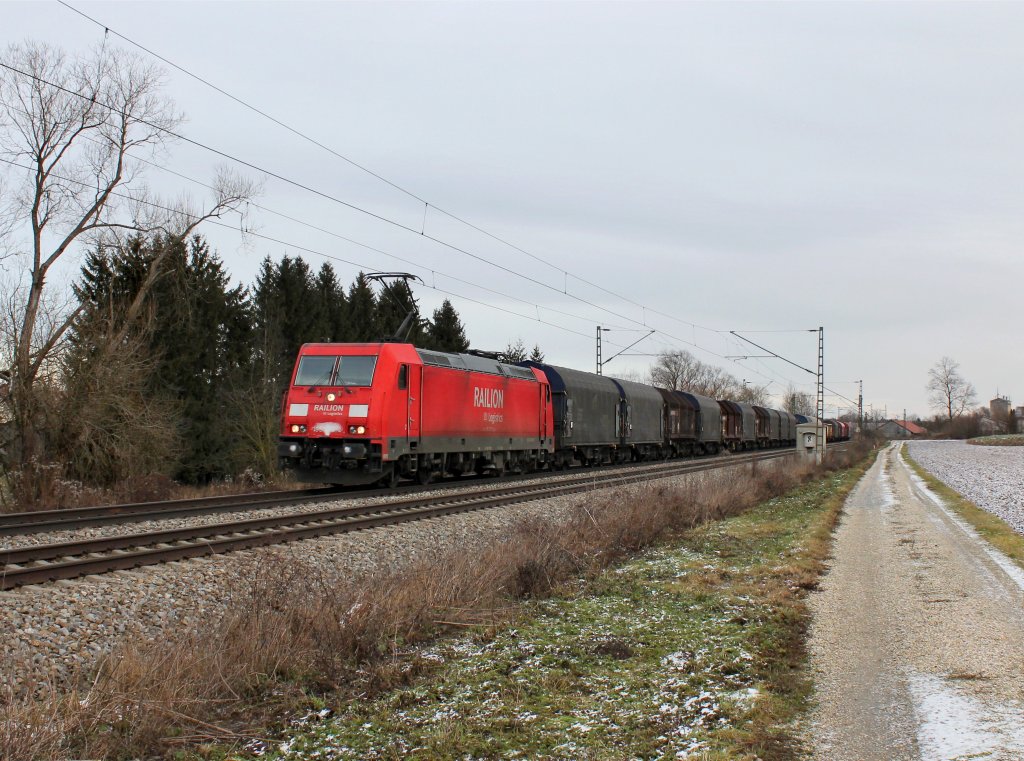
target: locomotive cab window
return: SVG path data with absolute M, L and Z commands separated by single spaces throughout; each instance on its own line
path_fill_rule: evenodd
M 305 355 L 300 359 L 294 382 L 295 386 L 371 386 L 377 356 L 337 356 Z
M 403 364 L 400 367 L 398 375 L 398 380 L 397 382 L 399 391 L 407 389 L 408 383 L 408 365 Z
M 373 356 L 341 356 L 337 373 L 336 385 L 355 386 L 371 386 L 377 357 Z
M 326 356 L 306 355 L 301 358 L 295 378 L 294 385 L 299 386 L 313 386 L 330 384 L 337 358 L 333 356 Z

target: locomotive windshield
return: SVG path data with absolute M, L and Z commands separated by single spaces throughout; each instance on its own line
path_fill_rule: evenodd
M 300 359 L 294 382 L 295 386 L 329 386 L 333 385 L 352 386 L 371 386 L 377 356 L 339 356 L 305 355 Z
M 359 386 L 371 386 L 377 356 L 341 356 L 337 373 L 336 385 Z

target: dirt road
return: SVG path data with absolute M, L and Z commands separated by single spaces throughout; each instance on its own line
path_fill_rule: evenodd
M 1024 572 L 977 537 L 971 529 L 954 517 L 901 460 L 898 444 L 884 451 L 848 499 L 836 538 L 833 565 L 811 602 L 814 619 L 809 646 L 818 699 L 807 741 L 815 759 L 822 761 L 894 761 L 898 759 L 981 759 L 1007 761 L 1024 759 Z

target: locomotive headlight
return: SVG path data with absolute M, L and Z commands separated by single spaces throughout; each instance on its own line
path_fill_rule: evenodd
M 365 434 L 366 430 L 365 426 L 359 425 L 358 426 L 354 425 L 349 425 L 349 434 Z
M 292 433 L 306 433 L 306 426 L 298 424 L 292 424 L 290 428 Z
M 327 399 L 330 403 L 331 402 L 335 401 L 336 397 L 337 396 L 333 393 L 328 393 L 327 395 Z

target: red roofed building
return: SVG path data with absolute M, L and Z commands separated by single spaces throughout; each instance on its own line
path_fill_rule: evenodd
M 906 439 L 923 437 L 927 435 L 927 431 L 920 426 L 910 421 L 902 420 L 889 420 L 879 426 L 878 431 L 887 438 L 892 439 Z

